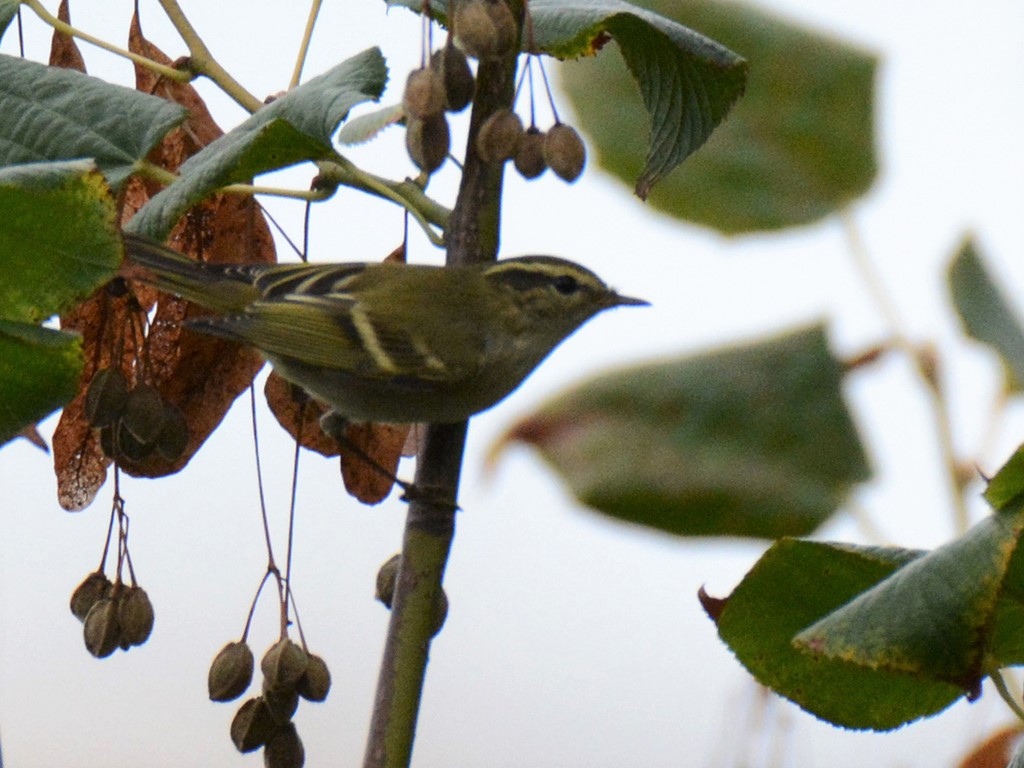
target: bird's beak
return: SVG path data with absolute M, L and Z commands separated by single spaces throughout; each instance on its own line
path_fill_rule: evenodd
M 642 299 L 625 296 L 620 295 L 616 293 L 612 293 L 610 297 L 609 306 L 650 306 L 649 302 Z

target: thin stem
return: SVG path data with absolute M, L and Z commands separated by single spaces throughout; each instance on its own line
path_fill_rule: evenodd
M 272 569 L 267 569 L 264 573 L 250 606 L 241 639 L 241 642 L 246 642 L 259 598 L 268 579 L 273 573 Z
M 250 386 L 251 426 L 252 424 L 254 455 L 262 522 L 268 557 L 268 570 L 277 570 L 274 560 L 272 542 L 269 527 L 259 446 L 259 441 L 257 423 L 256 399 L 254 386 Z
M 293 469 L 289 510 L 289 521 L 287 539 L 285 574 L 286 587 L 285 598 L 285 612 L 287 617 L 288 609 L 288 603 L 291 597 L 292 558 L 293 552 L 295 520 L 299 466 L 302 444 L 302 428 L 304 423 L 306 404 L 304 401 L 299 407 L 297 422 L 297 431 L 295 439 L 295 447 L 293 459 Z
M 552 91 L 543 62 L 538 55 L 537 62 L 542 76 L 545 89 L 555 124 L 561 124 L 560 118 L 554 100 Z
M 996 670 L 989 674 L 1000 696 L 1011 710 L 1020 720 L 1024 721 L 1024 708 L 1014 698 L 1007 686 L 1001 670 Z
M 324 200 L 330 197 L 330 193 L 320 190 L 300 190 L 238 183 L 222 187 L 219 191 L 226 193 L 249 195 L 263 195 L 314 202 Z
M 148 58 L 113 45 L 82 31 L 50 14 L 38 0 L 22 0 L 23 4 L 27 6 L 42 20 L 61 33 L 84 41 L 104 50 L 127 59 L 156 73 L 175 82 L 184 83 L 190 82 L 193 78 L 192 73 L 170 67 Z
M 218 63 L 190 23 L 176 0 L 160 0 L 161 7 L 189 49 L 190 55 L 190 68 L 194 73 L 205 76 L 216 84 L 229 96 L 250 113 L 254 113 L 263 106 L 263 102 L 250 93 Z
M 133 165 L 133 172 L 141 177 L 155 181 L 165 186 L 169 186 L 177 181 L 179 178 L 176 174 L 160 166 L 143 159 L 136 161 Z
M 25 51 L 23 29 L 20 3 L 17 12 L 17 27 L 18 35 L 19 55 L 21 58 L 25 58 Z
M 289 90 L 296 87 L 300 83 L 303 69 L 307 57 L 312 35 L 323 0 L 312 0 L 306 24 L 292 76 L 289 83 Z
M 333 161 L 325 161 L 320 164 L 320 171 L 313 189 L 301 190 L 245 184 L 234 184 L 223 187 L 220 191 L 252 195 L 259 194 L 315 202 L 330 198 L 338 186 L 345 186 L 374 195 L 395 203 L 413 215 L 433 245 L 443 245 L 444 237 L 436 231 L 434 227 L 444 228 L 451 212 L 425 194 L 422 188 L 409 180 L 398 182 L 366 172 L 339 154 Z M 144 159 L 134 163 L 133 169 L 136 173 L 166 186 L 173 184 L 180 177 Z
M 916 345 L 910 341 L 894 302 L 885 287 L 869 255 L 852 214 L 849 210 L 843 210 L 840 218 L 853 260 L 859 271 L 873 300 L 885 319 L 892 337 L 893 346 L 904 352 L 914 364 L 914 368 L 928 395 L 936 430 L 938 447 L 950 490 L 950 499 L 956 531 L 963 533 L 969 526 L 969 513 L 959 474 L 948 402 L 941 380 L 938 356 L 933 348 Z
M 415 218 L 431 242 L 436 245 L 444 245 L 444 238 L 433 229 L 433 225 L 445 228 L 451 212 L 425 195 L 422 188 L 410 181 L 396 182 L 374 175 L 359 168 L 350 161 L 339 155 L 333 161 L 321 163 L 318 180 L 321 185 L 337 186 L 342 185 L 378 196 L 391 201 L 403 207 Z

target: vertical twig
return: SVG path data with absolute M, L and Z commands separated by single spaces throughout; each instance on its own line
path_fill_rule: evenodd
M 412 500 L 407 517 L 387 639 L 380 672 L 364 763 L 365 768 L 390 768 L 409 765 L 431 639 L 437 630 L 437 608 L 442 590 L 442 580 L 454 533 L 457 492 L 467 428 L 467 423 L 430 425 L 418 460 L 415 484 L 423 498 Z M 499 242 L 503 166 L 484 163 L 477 155 L 475 143 L 480 126 L 495 110 L 512 105 L 517 56 L 515 50 L 500 60 L 480 62 L 460 189 L 456 203 L 446 227 L 447 264 L 464 264 L 496 259 Z M 513 15 L 522 19 L 522 0 L 511 0 Z

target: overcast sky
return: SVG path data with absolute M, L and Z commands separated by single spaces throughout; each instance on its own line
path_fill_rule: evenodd
M 623 526 L 582 510 L 534 455 L 514 448 L 485 476 L 482 456 L 504 428 L 558 390 L 602 368 L 739 340 L 828 316 L 837 353 L 851 354 L 880 340 L 885 327 L 854 269 L 836 220 L 778 235 L 731 240 L 666 220 L 592 166 L 573 187 L 550 177 L 528 184 L 512 174 L 507 190 L 503 255 L 544 251 L 584 262 L 625 293 L 650 299 L 652 309 L 606 313 L 573 337 L 506 404 L 474 420 L 468 448 L 458 529 L 446 582 L 452 611 L 433 647 L 414 760 L 416 766 L 559 766 L 571 768 L 701 766 L 769 766 L 927 766 L 955 764 L 958 746 L 1009 718 L 994 693 L 887 736 L 838 731 L 774 699 L 762 714 L 757 689 L 721 643 L 696 601 L 696 591 L 726 595 L 764 549 L 756 542 L 683 541 Z M 256 766 L 259 757 L 238 757 L 227 736 L 234 707 L 206 701 L 208 663 L 223 644 L 238 637 L 264 565 L 247 402 L 243 399 L 185 473 L 163 481 L 126 481 L 133 562 L 156 607 L 156 627 L 148 645 L 98 662 L 86 653 L 66 599 L 98 560 L 109 510 L 110 488 L 83 514 L 58 509 L 50 460 L 23 441 L 0 449 L 0 517 L 0 729 L 7 766 Z M 958 446 L 968 454 L 979 444 L 998 373 L 990 355 L 958 339 L 943 285 L 944 264 L 964 231 L 971 227 L 1011 295 L 1024 296 L 1024 151 L 1022 147 L 1024 10 L 1013 0 L 952 4 L 858 0 L 778 0 L 767 7 L 881 53 L 878 113 L 882 172 L 872 192 L 853 209 L 869 249 L 913 336 L 940 344 L 954 401 Z M 366 509 L 342 495 L 335 462 L 304 456 L 299 490 L 295 586 L 310 647 L 328 660 L 336 684 L 326 705 L 301 705 L 296 721 L 311 765 L 351 765 L 360 761 L 388 612 L 371 600 L 376 570 L 399 546 L 404 509 L 397 501 Z M 892 544 L 934 547 L 952 534 L 924 395 L 904 364 L 894 359 L 852 381 L 847 393 L 878 474 L 857 496 Z M 256 94 L 284 89 L 305 18 L 298 5 L 181 2 L 215 55 Z M 306 70 L 309 77 L 373 44 L 381 44 L 398 84 L 419 57 L 418 24 L 411 14 L 363 0 L 325 6 Z M 400 241 L 402 216 L 392 207 L 343 191 L 313 213 L 311 239 L 315 259 L 380 259 Z M 284 541 L 292 448 L 263 412 L 260 425 L 272 522 Z M 130 2 L 74 5 L 74 21 L 101 38 L 123 40 L 132 6 Z M 399 130 L 352 156 L 373 171 L 401 178 L 410 172 Z M 978 466 L 991 473 L 1024 437 L 1024 419 L 1014 407 Z M 183 53 L 153 1 L 142 2 L 144 31 L 173 57 Z M 83 46 L 91 72 L 128 83 L 130 68 Z M 50 45 L 47 31 L 26 12 L 28 55 L 44 61 Z M 273 641 L 274 609 L 265 603 L 251 638 L 257 656 Z M 243 118 L 239 109 L 201 82 L 216 117 L 228 128 Z M 270 207 L 294 238 L 301 234 L 301 206 L 276 201 Z M 858 527 L 842 515 L 821 533 L 829 539 L 864 540 Z M 414 236 L 410 259 L 436 262 L 441 254 Z M 449 167 L 431 191 L 450 201 L 457 178 Z M 309 183 L 304 170 L 289 177 L 297 187 Z M 0 51 L 15 53 L 13 30 Z

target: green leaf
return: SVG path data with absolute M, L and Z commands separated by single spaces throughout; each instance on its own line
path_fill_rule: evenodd
M 812 532 L 842 504 L 853 484 L 868 479 L 871 471 L 841 393 L 843 367 L 829 352 L 823 326 L 813 326 L 766 341 L 621 371 L 587 383 L 546 405 L 510 430 L 508 438 L 533 444 L 583 503 L 614 517 L 677 534 L 769 537 Z
M 387 69 L 380 49 L 371 48 L 353 57 L 288 93 L 257 112 L 238 127 L 211 143 L 180 167 L 180 180 L 153 197 L 126 228 L 162 240 L 188 208 L 219 188 L 229 184 L 249 181 L 256 175 L 310 160 L 328 159 L 334 156 L 331 135 L 353 106 L 363 101 L 379 99 L 387 79 Z
M 986 667 L 998 668 L 1024 665 L 1024 590 L 1024 581 L 1019 574 L 1024 570 L 1019 561 L 1024 561 L 1019 552 L 1015 552 L 1008 570 L 1005 586 L 1006 590 L 998 598 L 993 623 L 988 640 Z M 1010 581 L 1014 582 L 1011 589 Z
M 953 301 L 965 332 L 970 337 L 993 348 L 1000 355 L 1006 375 L 1006 385 L 1009 390 L 1019 392 L 1024 388 L 1024 332 L 1012 306 L 987 270 L 971 237 L 966 237 L 949 267 L 947 277 Z
M 8 118 L 0 121 L 0 165 L 92 158 L 116 190 L 133 170 L 135 163 L 143 159 L 168 131 L 184 119 L 186 110 L 170 102 L 67 69 L 51 67 L 0 54 L 0 113 Z
M 823 658 L 852 662 L 865 667 L 912 675 L 926 680 L 949 682 L 969 692 L 979 692 L 990 630 L 1006 572 L 1024 526 L 1024 515 L 1017 513 L 990 516 L 961 537 L 917 559 L 797 634 L 793 644 Z
M 2 40 L 3 36 L 12 20 L 16 17 L 20 4 L 19 0 L 0 0 L 0 40 Z
M 923 679 L 881 668 L 873 669 L 840 659 L 804 653 L 793 646 L 792 638 L 803 629 L 893 574 L 902 564 L 918 562 L 920 553 L 785 539 L 773 544 L 727 599 L 717 621 L 720 636 L 758 681 L 817 716 L 841 727 L 888 730 L 943 710 L 963 694 L 960 688 L 947 682 Z
M 79 302 L 113 277 L 122 258 L 114 199 L 103 177 L 90 161 L 15 166 L 0 170 L 0 284 L 0 319 L 39 322 Z
M 339 143 L 348 146 L 361 144 L 369 141 L 389 126 L 399 123 L 405 116 L 404 108 L 400 103 L 383 107 L 348 120 L 338 133 L 337 139 Z
M 730 234 L 777 229 L 814 222 L 849 204 L 868 190 L 877 174 L 873 112 L 876 57 L 834 38 L 802 28 L 744 4 L 705 0 L 650 0 L 644 4 L 733 48 L 750 61 L 750 77 L 744 97 L 699 153 L 663 181 L 648 199 L 654 207 L 670 215 Z M 630 183 L 645 162 L 640 107 L 625 67 L 613 57 L 600 56 L 561 67 L 560 76 L 584 131 L 596 149 L 600 165 L 625 183 Z M 630 56 L 623 51 L 627 64 L 632 68 Z
M 630 103 L 636 103 L 637 120 L 630 137 L 635 147 L 649 131 L 640 124 L 639 114 L 647 114 L 650 137 L 642 162 L 633 166 L 629 180 L 640 197 L 645 199 L 654 185 L 667 173 L 703 145 L 745 89 L 747 63 L 731 50 L 670 18 L 620 0 L 531 0 L 529 7 L 533 19 L 534 50 L 560 58 L 591 56 L 612 37 L 616 42 L 639 89 L 642 106 L 636 102 L 634 83 L 628 84 Z M 602 79 L 591 79 L 586 86 L 588 100 L 599 101 L 614 109 L 621 109 L 619 83 L 613 94 Z M 444 21 L 448 3 L 431 1 L 430 9 Z M 403 5 L 418 11 L 423 5 L 416 0 L 391 0 L 390 5 Z M 704 31 L 703 19 L 695 19 L 694 26 Z
M 984 493 L 985 500 L 996 510 L 1001 511 L 1011 506 L 1013 502 L 1024 493 L 1024 445 L 1021 445 L 990 481 Z
M 0 320 L 0 446 L 14 437 L 25 427 L 37 422 L 72 398 L 77 390 L 82 367 L 81 342 L 77 335 L 31 325 Z

